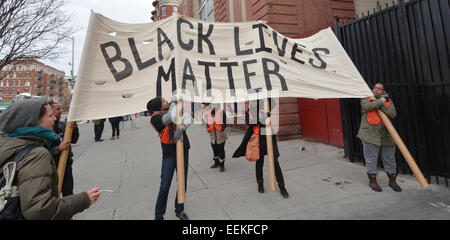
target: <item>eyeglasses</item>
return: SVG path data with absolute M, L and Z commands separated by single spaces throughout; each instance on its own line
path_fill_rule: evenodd
M 373 87 L 373 89 L 378 90 L 384 90 L 384 88 Z

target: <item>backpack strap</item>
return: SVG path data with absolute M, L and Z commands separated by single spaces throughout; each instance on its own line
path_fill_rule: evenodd
M 18 164 L 25 156 L 27 154 L 34 148 L 38 146 L 32 145 L 31 145 L 22 149 L 17 153 L 14 156 L 13 160 L 8 163 L 5 164 L 4 166 L 5 166 L 10 163 L 12 163 L 14 162 L 17 167 Z M 0 188 L 4 188 L 2 187 L 5 186 L 7 180 L 4 175 L 4 171 L 0 171 L 0 178 L 1 176 L 0 183 Z M 15 169 L 16 168 L 14 165 L 14 171 L 12 175 L 14 177 L 15 173 L 14 175 Z M 12 180 L 11 178 L 11 184 L 12 182 L 13 178 Z

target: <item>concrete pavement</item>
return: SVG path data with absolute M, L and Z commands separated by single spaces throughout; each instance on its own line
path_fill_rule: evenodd
M 243 159 L 226 159 L 226 172 L 220 173 L 218 169 L 209 169 L 212 162 L 212 154 L 208 136 L 202 126 L 194 125 L 188 131 L 191 146 L 185 210 L 191 220 L 216 219 L 226 220 L 257 219 L 420 219 L 450 219 L 450 189 L 442 185 L 432 185 L 422 189 L 414 176 L 400 175 L 398 181 L 403 190 L 401 193 L 394 192 L 388 185 L 388 180 L 383 170 L 379 172 L 379 183 L 383 190 L 380 194 L 369 189 L 365 167 L 357 163 L 352 163 L 343 158 L 343 149 L 324 144 L 297 139 L 279 142 L 280 163 L 290 197 L 285 200 L 278 191 L 269 191 L 267 160 L 264 167 L 266 192 L 262 194 L 258 193 L 255 177 L 255 164 Z M 98 184 L 101 189 L 114 191 L 103 192 L 101 198 L 90 208 L 75 216 L 74 219 L 153 219 L 155 205 L 160 183 L 161 151 L 159 140 L 147 117 L 141 117 L 134 120 L 139 129 L 134 130 L 129 122 L 121 124 L 121 139 L 110 141 L 111 131 L 109 123 L 105 123 L 103 135 L 104 142 L 94 143 L 93 122 L 80 125 L 80 140 L 73 148 L 75 156 L 73 171 L 75 182 L 75 192 L 86 191 Z M 226 145 L 226 156 L 230 157 L 241 141 L 244 133 L 232 130 L 230 138 Z M 176 173 L 174 175 L 165 217 L 166 220 L 176 219 L 174 212 L 174 201 L 176 190 Z M 305 151 L 299 150 L 302 145 L 306 147 Z

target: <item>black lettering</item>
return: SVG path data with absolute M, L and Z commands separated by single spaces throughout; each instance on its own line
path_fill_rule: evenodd
M 158 50 L 159 60 L 161 61 L 163 59 L 162 50 L 162 45 L 165 43 L 167 43 L 171 51 L 174 50 L 174 47 L 172 43 L 165 33 L 161 28 L 157 28 L 158 34 Z M 161 36 L 164 37 L 164 40 L 161 39 Z
M 163 78 L 166 82 L 169 81 L 170 78 L 172 78 L 172 92 L 173 92 L 177 89 L 176 85 L 176 81 L 175 62 L 175 58 L 172 58 L 170 66 L 168 71 L 166 72 L 168 73 L 165 72 L 163 66 L 159 66 L 158 70 L 157 83 L 157 96 L 162 96 L 162 89 L 161 78 Z
M 208 62 L 198 61 L 198 64 L 201 66 L 205 66 L 205 72 L 206 84 L 207 96 L 212 96 L 210 89 L 211 89 L 211 80 L 210 71 L 209 67 L 214 67 L 217 65 L 213 62 Z
M 312 50 L 315 56 L 320 62 L 321 63 L 320 66 L 315 65 L 313 59 L 309 59 L 309 64 L 313 66 L 314 67 L 321 69 L 326 69 L 327 65 L 327 63 L 321 59 L 320 54 L 319 56 L 318 51 L 322 51 L 326 54 L 328 55 L 330 53 L 329 49 L 325 48 L 314 48 Z
M 192 28 L 193 30 L 193 24 L 187 20 L 180 18 L 177 22 L 177 36 L 179 45 L 185 50 L 192 50 L 194 43 L 194 42 L 191 38 L 187 44 L 182 41 L 182 37 L 181 24 L 184 23 L 188 24 L 191 30 Z
M 223 62 L 219 64 L 221 65 L 219 66 L 223 67 L 227 67 L 228 78 L 230 90 L 231 96 L 236 96 L 235 89 L 233 74 L 232 69 L 233 66 L 238 66 L 238 62 Z
M 272 90 L 272 86 L 270 80 L 270 75 L 276 75 L 280 80 L 283 92 L 288 90 L 288 88 L 286 84 L 285 78 L 279 73 L 280 67 L 278 63 L 271 59 L 266 58 L 262 58 L 263 68 L 265 81 L 266 83 L 267 90 Z M 269 70 L 268 66 L 268 62 L 272 63 L 274 65 L 274 69 L 273 70 Z
M 101 50 L 107 64 L 116 81 L 117 82 L 122 80 L 128 77 L 132 74 L 133 70 L 131 63 L 126 59 L 121 57 L 121 52 L 120 48 L 116 42 L 111 41 L 100 45 Z M 124 70 L 120 72 L 117 71 L 113 64 L 113 63 L 117 61 L 121 61 L 125 66 Z M 113 47 L 114 48 L 116 52 L 115 56 L 111 57 L 110 57 L 105 49 L 109 47 Z
M 265 46 L 264 35 L 263 28 L 268 28 L 265 24 L 260 23 L 258 24 L 252 25 L 253 29 L 258 28 L 259 32 L 260 46 L 260 48 L 255 49 L 256 53 L 263 51 L 271 53 L 272 51 L 272 49 Z
M 298 49 L 298 44 L 296 43 L 294 43 L 293 48 L 291 54 L 291 59 L 301 64 L 305 64 L 305 62 L 297 58 L 295 57 L 297 56 L 295 56 L 297 52 L 300 53 L 302 53 L 302 50 Z
M 211 55 L 215 55 L 214 47 L 213 46 L 212 42 L 208 39 L 212 33 L 214 26 L 215 25 L 210 24 L 209 27 L 208 31 L 206 35 L 203 34 L 203 25 L 202 23 L 198 23 L 198 49 L 199 53 L 203 53 L 203 48 L 202 41 L 206 42 L 209 48 L 210 53 Z
M 286 45 L 288 41 L 288 39 L 287 38 L 283 38 L 282 46 L 281 49 L 279 48 L 278 43 L 277 32 L 275 31 L 273 31 L 273 35 L 274 43 L 277 47 L 277 48 L 279 55 L 280 56 L 284 56 L 286 51 Z
M 239 56 L 244 55 L 248 55 L 253 54 L 253 50 L 252 49 L 242 50 L 240 49 L 239 34 L 239 27 L 234 27 L 234 40 L 236 55 Z
M 134 38 L 128 38 L 129 44 L 134 57 L 134 58 L 139 70 L 145 69 L 146 68 L 156 63 L 156 59 L 154 58 L 152 58 L 143 63 L 138 52 L 135 42 Z
M 249 72 L 248 69 L 248 65 L 251 64 L 257 63 L 257 61 L 255 58 L 254 60 L 244 61 L 243 64 L 244 72 L 246 87 L 248 91 L 251 90 L 251 86 L 250 79 L 251 76 L 255 76 L 257 74 L 254 72 Z
M 186 90 L 186 81 L 187 79 L 192 81 L 193 83 L 193 85 L 195 96 L 199 96 L 199 94 L 197 82 L 195 77 L 193 73 L 192 67 L 190 62 L 189 59 L 186 59 L 185 64 L 183 69 L 182 88 L 183 91 Z M 189 74 L 187 74 L 187 71 L 189 71 Z

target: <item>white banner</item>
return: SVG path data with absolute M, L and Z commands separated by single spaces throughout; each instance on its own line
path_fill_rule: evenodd
M 129 24 L 116 22 L 92 11 L 69 115 L 69 121 L 89 120 L 123 115 L 146 111 L 146 103 L 158 95 L 170 100 L 173 91 L 183 92 L 185 101 L 222 103 L 237 102 L 272 97 L 337 98 L 360 98 L 373 95 L 371 91 L 337 39 L 331 29 L 325 29 L 309 38 L 293 39 L 283 36 L 262 21 L 237 23 L 212 23 L 177 15 L 156 22 L 141 24 Z

